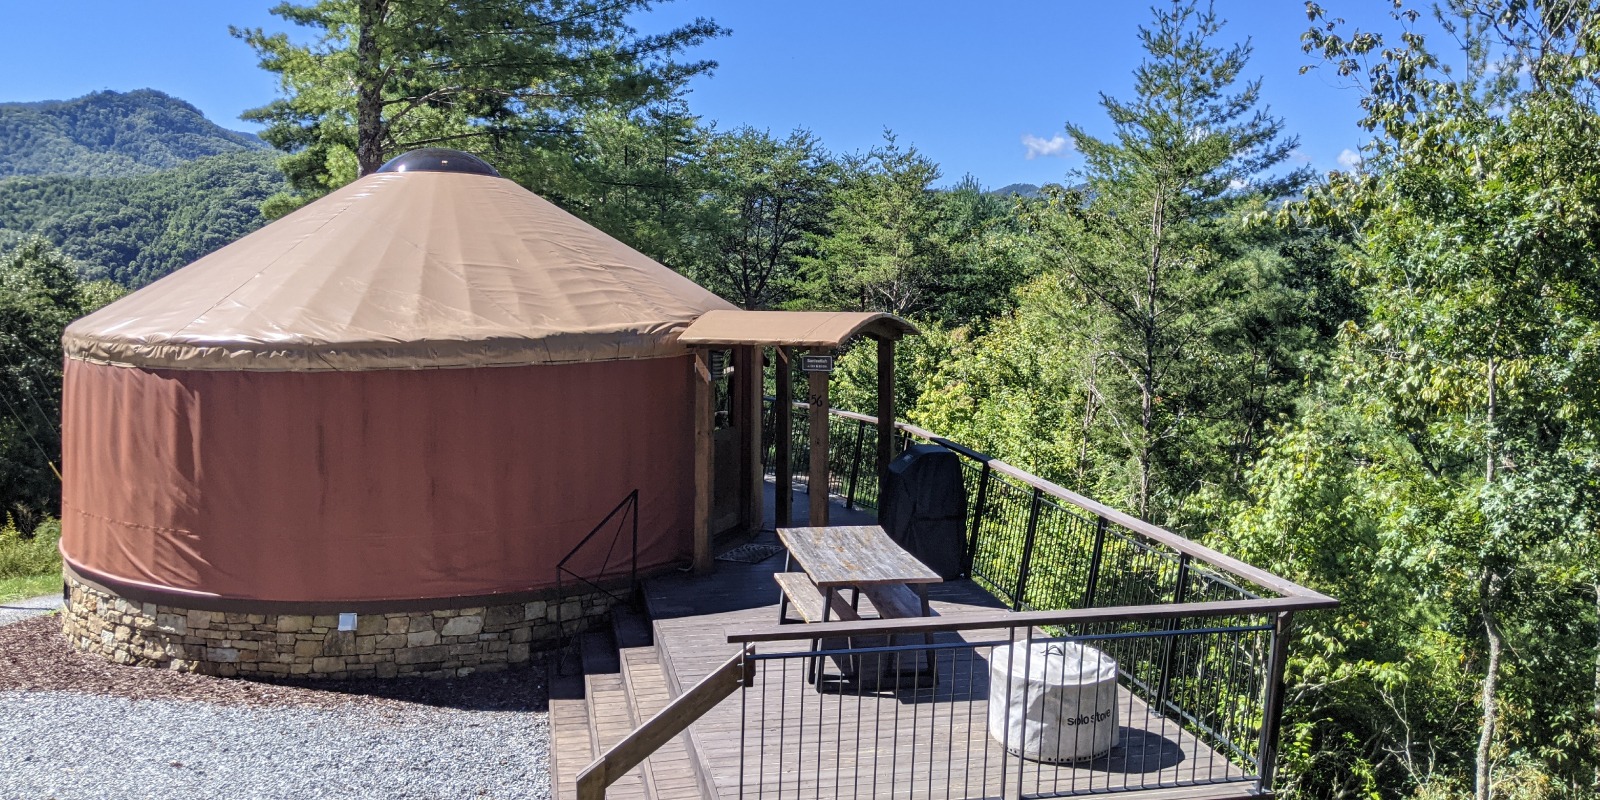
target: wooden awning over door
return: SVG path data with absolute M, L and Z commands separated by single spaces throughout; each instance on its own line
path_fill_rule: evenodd
M 894 345 L 902 336 L 920 334 L 915 326 L 894 314 L 872 312 L 710 310 L 701 315 L 680 334 L 677 343 L 697 351 L 697 361 L 707 364 L 706 350 L 732 347 L 747 354 L 741 360 L 753 367 L 760 364 L 760 349 L 772 346 L 775 350 L 777 396 L 791 398 L 790 351 L 832 354 L 855 337 L 864 335 L 877 340 L 878 393 L 877 469 L 881 486 L 894 450 Z M 829 372 L 807 372 L 810 464 L 808 486 L 828 485 L 829 412 Z M 793 489 L 789 454 L 790 414 L 775 414 L 777 506 L 775 515 L 779 526 L 789 526 Z M 708 422 L 709 372 L 699 385 L 697 412 L 697 486 L 710 480 L 711 451 Z M 709 487 L 701 486 L 697 507 L 697 565 L 703 570 L 710 567 L 710 515 L 698 509 L 710 507 Z M 752 404 L 752 418 L 759 418 L 761 377 L 758 369 L 744 369 L 742 396 Z M 828 492 L 809 492 L 809 525 L 827 525 Z M 759 458 L 750 459 L 752 492 L 760 489 L 761 481 Z M 759 456 L 759 438 L 750 431 L 750 450 Z
M 688 346 L 733 346 L 737 345 L 778 346 L 814 349 L 836 349 L 855 336 L 864 335 L 880 340 L 897 340 L 906 335 L 918 335 L 917 328 L 902 318 L 882 312 L 757 311 L 736 310 L 711 310 L 701 315 L 680 334 L 678 343 Z

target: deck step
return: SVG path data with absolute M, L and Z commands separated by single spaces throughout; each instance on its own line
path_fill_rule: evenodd
M 620 741 L 636 727 L 638 722 L 633 715 L 621 673 L 621 660 L 612 632 L 603 630 L 585 634 L 580 638 L 590 730 L 598 753 L 602 753 Z M 622 776 L 607 789 L 606 796 L 614 800 L 646 800 L 650 797 L 641 769 L 635 768 Z
M 654 796 L 660 800 L 699 800 L 704 797 L 700 775 L 684 735 L 680 734 L 657 750 L 645 763 L 646 779 Z M 667 687 L 666 678 L 654 645 L 622 649 L 621 655 L 624 680 L 634 715 L 642 721 L 654 718 L 672 699 Z
M 596 756 L 588 712 L 588 707 L 581 668 L 574 652 L 564 665 L 560 656 L 552 660 L 549 678 L 549 721 L 551 742 L 549 760 L 552 785 L 558 798 L 569 800 L 576 797 L 575 783 L 577 776 Z
M 641 613 L 620 607 L 614 610 L 611 629 L 582 634 L 566 659 L 565 669 L 552 667 L 550 711 L 552 746 L 551 770 L 557 797 L 563 800 L 576 798 L 576 776 L 602 753 L 662 710 L 673 698 L 654 643 L 652 624 Z M 609 787 L 605 796 L 614 800 L 698 800 L 706 796 L 701 773 L 685 736 L 679 736 Z
M 621 672 L 633 717 L 640 725 L 654 717 L 672 700 L 654 643 L 653 627 L 646 616 L 630 609 L 619 608 L 613 614 L 613 633 L 620 647 Z M 643 775 L 650 794 L 659 800 L 701 800 L 704 796 L 699 773 L 694 765 L 684 736 L 680 735 L 659 749 L 643 765 Z

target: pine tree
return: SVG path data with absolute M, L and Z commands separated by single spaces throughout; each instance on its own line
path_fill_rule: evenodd
M 1064 290 L 1096 309 L 1096 383 L 1083 414 L 1117 429 L 1113 441 L 1130 459 L 1130 504 L 1142 519 L 1155 516 L 1163 466 L 1176 470 L 1181 458 L 1176 450 L 1190 422 L 1207 416 L 1206 398 L 1195 392 L 1222 363 L 1210 351 L 1220 309 L 1240 284 L 1239 263 L 1224 257 L 1222 221 L 1248 203 L 1281 197 L 1300 185 L 1306 177 L 1300 170 L 1273 177 L 1270 172 L 1287 160 L 1297 141 L 1261 106 L 1259 80 L 1237 85 L 1251 53 L 1249 43 L 1223 48 L 1214 43 L 1224 24 L 1211 9 L 1190 1 L 1156 9 L 1154 27 L 1139 29 L 1146 57 L 1135 73 L 1135 98 L 1124 102 L 1103 94 L 1101 103 L 1114 128 L 1110 139 L 1097 138 L 1081 125 L 1068 123 L 1067 131 L 1084 161 L 1078 191 L 1055 191 L 1053 202 L 1029 217 L 1039 235 L 1046 268 L 1062 282 Z
M 381 166 L 388 157 L 430 144 L 474 151 L 502 164 L 539 160 L 550 151 L 572 152 L 585 114 L 604 111 L 628 116 L 673 100 L 689 78 L 715 67 L 713 61 L 675 61 L 682 52 L 725 31 L 706 18 L 654 35 L 641 35 L 628 25 L 629 15 L 648 9 L 649 1 L 480 0 L 468 4 L 444 0 L 320 0 L 310 3 L 281 2 L 272 13 L 318 34 L 313 44 L 296 44 L 286 34 L 235 28 L 232 32 L 256 50 L 263 68 L 280 76 L 284 97 L 246 113 L 244 118 L 266 124 L 261 137 L 286 154 L 280 162 L 295 192 L 268 203 L 268 214 L 279 214 Z

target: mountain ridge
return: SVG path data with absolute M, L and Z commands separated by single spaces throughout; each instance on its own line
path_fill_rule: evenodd
M 153 173 L 208 156 L 267 149 L 265 144 L 252 134 L 228 130 L 207 119 L 194 105 L 161 91 L 147 88 L 127 92 L 99 91 L 68 100 L 0 102 L 0 178 L 55 175 L 94 178 L 119 177 Z
M 253 135 L 227 130 L 208 120 L 195 106 L 158 90 L 143 89 L 130 92 L 96 92 L 68 101 L 0 102 L 0 250 L 30 236 L 41 236 L 75 260 L 85 278 L 108 278 L 133 288 L 148 283 L 264 225 L 260 203 L 286 185 L 275 163 L 276 154 Z

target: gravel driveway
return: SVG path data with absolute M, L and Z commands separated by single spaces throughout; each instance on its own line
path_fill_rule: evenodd
M 549 737 L 542 666 L 451 680 L 411 680 L 283 685 L 186 675 L 135 667 L 118 667 L 70 650 L 55 631 L 55 618 L 39 618 L 0 627 L 0 798 L 24 800 L 98 798 L 550 798 L 547 768 Z
M 41 596 L 27 599 L 0 603 L 0 626 L 19 621 L 59 608 L 62 604 L 62 597 L 58 594 Z

